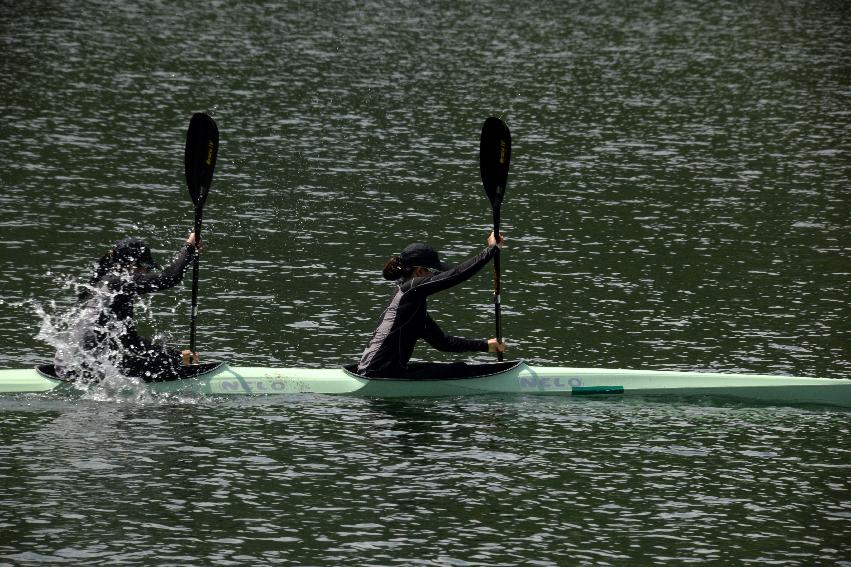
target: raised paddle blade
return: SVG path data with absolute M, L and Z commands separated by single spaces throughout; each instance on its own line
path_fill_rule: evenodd
M 486 193 L 494 209 L 499 208 L 502 202 L 507 182 L 511 151 L 511 136 L 508 128 L 503 121 L 495 117 L 489 117 L 483 124 L 480 142 L 480 166 L 483 185 Z
M 219 132 L 215 121 L 205 113 L 197 113 L 192 116 L 187 132 L 185 152 L 185 168 L 186 180 L 191 197 L 196 207 L 202 207 L 206 199 L 211 185 L 217 157 L 219 142 Z

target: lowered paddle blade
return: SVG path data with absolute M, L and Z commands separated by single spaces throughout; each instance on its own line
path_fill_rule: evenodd
M 202 113 L 197 113 L 192 116 L 187 132 L 185 152 L 185 171 L 188 188 L 192 199 L 197 208 L 202 207 L 207 197 L 211 185 L 217 157 L 219 142 L 219 133 L 216 123 L 209 115 Z
M 489 117 L 483 124 L 480 142 L 480 166 L 483 185 L 486 193 L 491 203 L 492 208 L 498 209 L 502 203 L 507 182 L 511 152 L 511 136 L 508 128 L 503 121 L 495 117 Z

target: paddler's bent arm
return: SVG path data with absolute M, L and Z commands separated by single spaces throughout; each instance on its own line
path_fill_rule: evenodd
M 446 334 L 429 315 L 426 315 L 426 320 L 422 337 L 425 341 L 438 350 L 450 352 L 464 352 L 473 351 L 488 352 L 489 344 L 487 340 L 483 340 L 469 339 L 451 336 Z

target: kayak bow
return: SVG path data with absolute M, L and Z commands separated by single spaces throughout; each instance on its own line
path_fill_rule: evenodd
M 369 379 L 356 375 L 346 368 L 319 369 L 301 368 L 233 367 L 223 363 L 187 367 L 187 377 L 145 384 L 153 392 L 172 393 L 179 392 L 216 395 L 327 394 L 386 397 L 450 396 L 480 394 L 566 395 L 571 396 L 657 396 L 680 397 L 707 396 L 776 403 L 799 403 L 851 407 L 851 379 L 838 379 L 690 372 L 530 366 L 521 361 L 499 363 L 475 364 L 419 363 L 416 368 L 419 379 L 390 378 Z M 49 364 L 32 369 L 0 369 L 0 393 L 33 393 L 74 389 L 73 383 L 56 378 Z

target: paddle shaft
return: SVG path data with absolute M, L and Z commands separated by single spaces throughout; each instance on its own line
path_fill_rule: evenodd
M 501 275 L 500 248 L 497 247 L 493 258 L 494 270 L 494 302 L 495 314 L 496 336 L 498 344 L 502 343 L 501 312 Z M 499 242 L 500 218 L 500 205 L 493 206 L 494 235 Z M 497 349 L 498 361 L 503 361 L 503 353 Z
M 196 352 L 196 325 L 198 302 L 199 278 L 199 264 L 200 256 L 196 251 L 193 261 L 192 293 L 191 304 L 190 339 L 190 344 L 189 348 L 192 353 Z M 196 246 L 200 244 L 202 222 L 203 202 L 195 205 L 195 215 L 194 230 Z

